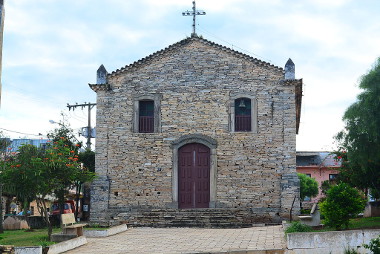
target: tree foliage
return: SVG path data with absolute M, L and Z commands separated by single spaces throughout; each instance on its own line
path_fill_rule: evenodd
M 88 170 L 92 172 L 95 172 L 95 152 L 90 150 L 86 150 L 84 151 L 79 153 L 79 161 L 82 162 L 84 167 Z
M 379 237 L 373 239 L 372 238 L 368 244 L 364 244 L 363 246 L 367 249 L 368 249 L 374 254 L 380 254 L 380 234 Z
M 345 183 L 338 183 L 340 184 L 331 187 L 327 192 L 326 199 L 322 202 L 320 204 L 321 213 L 325 216 L 325 225 L 333 227 L 340 231 L 343 227 L 348 228 L 350 218 L 354 218 L 360 213 L 364 210 L 366 201 L 359 193 L 356 189 L 352 187 Z
M 298 175 L 300 182 L 300 196 L 301 200 L 304 200 L 305 197 L 314 197 L 318 195 L 318 182 L 314 179 L 304 174 L 299 173 L 296 175 Z
M 380 194 L 380 57 L 375 65 L 366 75 L 362 76 L 359 86 L 364 91 L 358 95 L 356 102 L 347 109 L 343 117 L 345 124 L 345 128 L 336 137 L 339 143 L 340 147 L 338 152 L 336 152 L 337 158 L 342 160 L 342 167 L 340 175 L 341 179 L 351 185 L 362 189 L 369 188 L 373 190 L 372 193 L 376 194 Z
M 33 201 L 38 193 L 38 188 L 35 187 L 41 184 L 40 180 L 41 180 L 40 176 L 43 170 L 34 163 L 34 159 L 42 155 L 42 152 L 36 147 L 32 145 L 24 145 L 19 148 L 19 152 L 15 155 L 11 157 L 11 159 L 6 161 L 6 165 L 2 173 L 2 180 L 4 184 L 4 188 L 7 192 L 12 194 L 21 202 L 23 211 L 25 215 L 31 201 Z
M 64 199 L 64 195 L 70 187 L 75 185 L 78 182 L 82 182 L 91 181 L 94 177 L 94 173 L 88 170 L 82 168 L 79 161 L 78 150 L 79 145 L 75 146 L 70 146 L 68 140 L 64 137 L 60 137 L 59 140 L 53 142 L 48 146 L 46 150 L 29 145 L 22 146 L 14 159 L 8 162 L 6 168 L 2 173 L 4 183 L 7 188 L 11 189 L 17 193 L 17 198 L 25 200 L 25 202 L 29 202 L 35 199 L 37 201 L 38 207 L 49 227 L 48 233 L 50 238 L 52 230 L 50 220 L 44 200 L 49 195 L 56 195 L 60 200 Z

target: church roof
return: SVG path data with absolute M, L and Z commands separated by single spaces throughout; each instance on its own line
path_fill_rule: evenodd
M 274 65 L 264 61 L 258 59 L 246 54 L 240 52 L 222 45 L 213 42 L 203 38 L 196 35 L 192 35 L 192 36 L 184 39 L 167 47 L 152 54 L 139 60 L 132 63 L 121 68 L 109 73 L 111 76 L 122 73 L 131 69 L 139 66 L 146 63 L 155 58 L 176 49 L 193 41 L 198 41 L 218 49 L 245 59 L 254 63 L 261 66 L 273 68 L 283 72 L 283 68 Z

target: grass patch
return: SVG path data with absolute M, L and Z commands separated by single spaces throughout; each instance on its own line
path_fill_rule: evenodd
M 285 231 L 286 234 L 290 233 L 301 232 L 311 232 L 312 230 L 312 228 L 310 226 L 303 224 L 299 221 L 293 221 L 291 224 Z
M 98 224 L 89 224 L 85 226 L 84 229 L 87 230 L 93 230 L 104 231 L 109 229 L 109 227 L 102 226 Z
M 109 229 L 110 228 L 98 227 L 84 227 L 84 230 L 97 231 L 105 231 Z
M 348 230 L 365 229 L 380 229 L 380 217 L 372 217 L 368 218 L 360 218 L 350 219 L 350 222 Z M 293 222 L 291 226 L 286 230 L 286 233 L 301 232 L 321 232 L 332 231 L 336 231 L 336 229 L 332 227 L 324 227 L 319 229 L 313 228 L 310 229 L 306 227 L 301 226 L 299 222 Z M 323 220 L 322 223 L 323 225 Z
M 349 228 L 352 229 L 379 229 L 380 227 L 380 217 L 370 217 L 368 218 L 359 218 L 351 219 L 350 222 Z
M 47 246 L 55 243 L 53 242 L 49 242 L 48 240 L 47 229 L 36 229 L 32 231 L 20 230 L 5 230 L 3 234 L 0 235 L 0 245 L 13 245 L 17 247 L 22 246 Z M 53 233 L 57 233 L 61 231 L 61 229 L 57 228 L 53 229 Z
M 349 227 L 347 230 L 366 229 L 380 229 L 380 217 L 370 217 L 368 218 L 360 218 L 350 219 L 349 223 Z M 324 227 L 324 228 L 319 230 L 315 230 L 316 232 L 331 231 L 335 231 L 337 230 L 333 227 Z

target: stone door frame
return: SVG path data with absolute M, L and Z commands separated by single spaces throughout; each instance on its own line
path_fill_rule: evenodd
M 212 138 L 205 135 L 199 134 L 192 134 L 186 135 L 181 137 L 173 142 L 172 143 L 173 155 L 172 178 L 172 197 L 173 197 L 171 206 L 174 208 L 178 208 L 178 149 L 187 144 L 193 143 L 197 143 L 202 144 L 206 146 L 210 149 L 210 199 L 209 208 L 216 208 L 216 194 L 217 172 L 217 157 L 216 150 L 217 144 L 216 140 Z

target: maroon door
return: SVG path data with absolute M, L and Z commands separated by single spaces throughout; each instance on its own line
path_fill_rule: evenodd
M 210 149 L 204 145 L 196 143 L 192 143 L 184 146 L 179 149 L 178 172 L 178 198 L 179 208 L 208 208 L 210 200 Z

